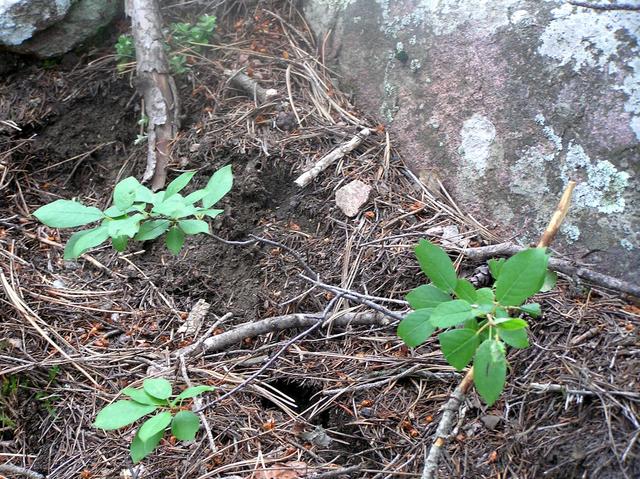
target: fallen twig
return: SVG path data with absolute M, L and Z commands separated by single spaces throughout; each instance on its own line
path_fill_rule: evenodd
M 298 177 L 294 182 L 300 187 L 305 187 L 317 177 L 323 171 L 333 163 L 352 151 L 360 145 L 364 139 L 370 135 L 370 131 L 368 128 L 364 128 L 348 142 L 341 145 L 322 158 L 309 170 Z
M 575 6 L 592 9 L 599 10 L 608 10 L 606 11 L 623 10 L 636 11 L 640 10 L 640 5 L 636 4 L 626 3 L 620 3 L 598 4 L 588 2 L 576 1 L 569 1 L 568 3 Z
M 21 467 L 9 464 L 0 465 L 0 474 L 10 474 L 18 476 L 23 476 L 27 477 L 31 479 L 45 479 L 45 476 L 41 474 L 31 470 Z
M 564 395 L 591 396 L 597 396 L 604 393 L 600 393 L 596 391 L 588 390 L 581 390 L 571 389 L 564 385 L 548 383 L 543 384 L 541 383 L 530 383 L 529 388 L 540 394 L 548 392 L 560 393 Z M 614 396 L 620 396 L 635 400 L 640 399 L 640 393 L 636 393 L 627 391 L 606 391 L 606 394 Z
M 229 76 L 229 83 L 235 87 L 243 91 L 252 98 L 259 104 L 262 104 L 274 99 L 279 95 L 276 89 L 266 89 L 260 86 L 256 80 L 239 71 L 237 73 L 230 70 L 225 70 L 223 74 Z

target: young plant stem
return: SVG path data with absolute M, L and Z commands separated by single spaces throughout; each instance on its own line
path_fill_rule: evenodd
M 472 365 L 468 370 L 460 384 L 456 388 L 443 408 L 443 413 L 436 431 L 436 437 L 428 453 L 422 473 L 421 479 L 434 479 L 438 466 L 439 459 L 444 445 L 452 430 L 454 418 L 463 402 L 466 395 L 473 385 L 474 374 Z M 547 247 L 555 237 L 566 215 L 570 205 L 571 196 L 576 184 L 574 181 L 570 181 L 567 186 L 555 211 L 537 246 L 540 247 Z

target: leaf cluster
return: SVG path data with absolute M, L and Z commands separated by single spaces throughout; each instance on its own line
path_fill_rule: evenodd
M 452 261 L 443 249 L 423 239 L 414 250 L 421 268 L 432 284 L 423 285 L 411 291 L 406 298 L 413 310 L 399 324 L 397 334 L 409 347 L 415 347 L 423 343 L 438 329 L 443 329 L 438 338 L 443 355 L 449 364 L 460 371 L 473 361 L 475 386 L 481 396 L 488 405 L 493 405 L 504 388 L 507 366 L 505 344 L 515 348 L 528 348 L 527 321 L 517 316 L 523 313 L 536 318 L 541 314 L 540 304 L 535 303 L 524 304 L 527 299 L 541 290 L 551 289 L 555 284 L 555 276 L 547 270 L 548 256 L 545 248 L 532 248 L 521 251 L 509 259 L 489 260 L 489 268 L 495 282 L 493 287 L 476 289 L 468 280 L 458 278 Z
M 172 435 L 177 439 L 187 441 L 193 440 L 200 427 L 200 418 L 190 410 L 181 409 L 181 405 L 184 400 L 196 397 L 202 393 L 214 390 L 212 386 L 194 386 L 186 389 L 172 399 L 172 386 L 170 382 L 161 378 L 144 379 L 142 388 L 127 387 L 120 392 L 131 400 L 119 400 L 103 408 L 98 414 L 93 425 L 97 428 L 105 430 L 115 430 L 129 425 L 141 418 L 155 412 L 157 413 L 145 421 L 138 429 L 130 446 L 130 455 L 134 463 L 139 462 L 156 448 L 164 435 L 166 429 L 170 426 Z
M 110 239 L 113 246 L 117 251 L 125 251 L 129 240 L 142 241 L 153 240 L 166 233 L 165 240 L 167 248 L 174 254 L 178 254 L 184 243 L 186 236 L 209 232 L 209 226 L 204 217 L 214 218 L 224 210 L 211 208 L 230 191 L 233 181 L 231 166 L 227 165 L 214 173 L 209 180 L 205 188 L 197 190 L 185 196 L 180 193 L 191 181 L 196 172 L 187 172 L 180 175 L 167 186 L 166 190 L 154 192 L 140 183 L 133 177 L 129 177 L 119 182 L 114 188 L 112 205 L 104 211 L 94 207 L 86 206 L 76 201 L 60 199 L 41 207 L 34 212 L 34 216 L 47 226 L 58 228 L 70 228 L 100 222 L 99 226 L 74 233 L 65 246 L 64 259 L 77 258 L 89 249 L 97 246 Z

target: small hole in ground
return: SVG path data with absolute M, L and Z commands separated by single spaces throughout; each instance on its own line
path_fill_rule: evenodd
M 283 380 L 275 380 L 268 383 L 272 388 L 276 389 L 294 401 L 297 407 L 292 408 L 295 412 L 300 413 L 306 410 L 316 402 L 319 397 L 314 397 L 321 391 L 318 387 L 308 384 L 303 384 L 299 382 L 282 379 Z M 314 417 L 312 422 L 316 424 L 321 424 L 326 427 L 329 422 L 330 416 L 330 411 L 324 411 L 318 416 Z M 262 407 L 266 409 L 279 409 L 279 407 L 271 401 L 262 397 Z

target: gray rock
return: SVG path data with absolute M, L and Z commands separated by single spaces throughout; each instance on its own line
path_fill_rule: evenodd
M 336 203 L 346 216 L 351 217 L 355 217 L 358 213 L 363 205 L 368 201 L 371 191 L 371 187 L 359 180 L 354 180 L 336 191 L 335 198 Z
M 336 59 L 345 86 L 354 89 L 360 106 L 384 119 L 410 167 L 418 174 L 425 171 L 435 172 L 460 206 L 486 224 L 497 224 L 503 237 L 510 238 L 516 232 L 521 243 L 534 242 L 545 227 L 569 179 L 579 180 L 571 210 L 554 246 L 578 258 L 586 255 L 599 271 L 640 282 L 640 103 L 640 12 L 596 10 L 573 6 L 562 0 L 442 0 L 435 2 L 408 0 L 307 0 L 304 7 L 308 20 L 320 38 L 331 29 L 334 33 L 325 51 Z
M 94 35 L 103 27 L 110 23 L 119 12 L 120 4 L 119 0 L 4 0 L 0 5 L 0 45 L 15 52 L 35 55 L 40 58 L 46 58 L 63 55 Z

